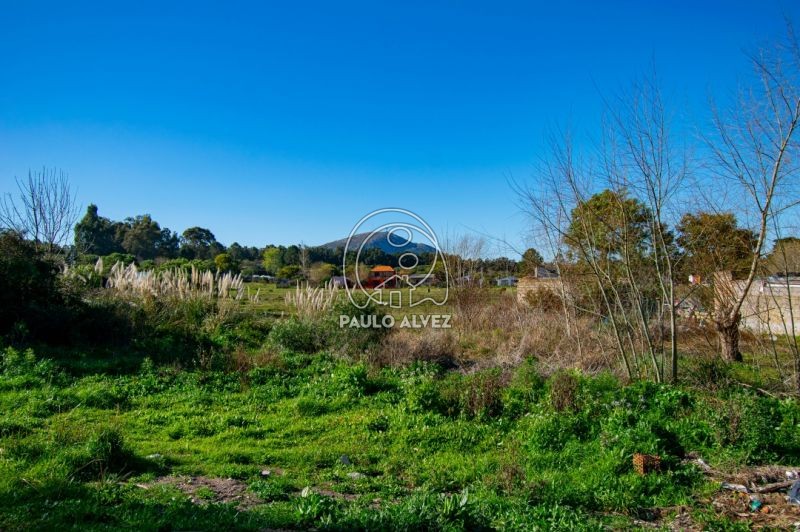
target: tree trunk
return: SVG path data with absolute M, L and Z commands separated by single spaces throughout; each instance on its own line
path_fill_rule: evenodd
M 732 320 L 726 317 L 721 319 L 715 320 L 715 325 L 720 343 L 721 353 L 722 358 L 728 362 L 742 362 L 742 356 L 739 350 L 739 337 L 740 339 L 739 329 L 740 315 L 737 314 Z

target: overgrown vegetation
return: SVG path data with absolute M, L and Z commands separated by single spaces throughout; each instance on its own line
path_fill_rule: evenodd
M 399 265 L 399 255 L 366 248 L 360 266 L 342 272 L 343 248 L 222 246 L 210 230 L 194 226 L 177 235 L 145 214 L 118 222 L 101 217 L 93 204 L 75 228 L 75 246 L 65 244 L 75 214 L 73 193 L 63 173 L 44 171 L 18 183 L 21 199 L 6 197 L 0 207 L 0 529 L 190 529 L 479 530 L 628 528 L 646 521 L 667 528 L 678 509 L 688 508 L 691 524 L 716 530 L 737 526 L 711 502 L 719 485 L 708 480 L 709 469 L 731 475 L 754 465 L 794 466 L 800 458 L 800 351 L 790 294 L 798 267 L 798 239 L 780 234 L 792 209 L 800 103 L 794 77 L 800 65 L 780 62 L 784 48 L 769 62 L 754 60 L 765 102 L 751 101 L 728 117 L 717 115 L 710 147 L 718 171 L 753 198 L 749 220 L 712 208 L 687 213 L 683 200 L 691 163 L 675 149 L 658 87 L 647 82 L 611 111 L 598 153 L 575 159 L 569 139 L 554 144 L 537 189 L 520 189 L 553 260 L 548 264 L 535 248 L 523 252 L 520 262 L 483 258 L 484 240 L 464 236 L 445 251 L 437 274 L 450 297 L 445 307 L 431 302 L 410 309 L 354 304 L 335 287 L 368 273 L 365 265 Z M 760 275 L 773 275 L 790 304 L 780 331 L 739 331 L 745 299 Z M 381 323 L 445 312 L 452 316 L 451 328 L 385 328 Z M 512 272 L 549 279 L 519 299 L 510 287 Z M 243 273 L 296 281 L 295 288 L 246 284 Z M 635 455 L 657 466 L 635 470 Z M 405 273 L 433 263 L 425 256 Z M 765 252 L 767 236 L 776 236 L 772 253 Z M 489 286 L 502 273 L 504 287 Z
M 39 359 L 32 353 L 8 348 L 3 352 L 0 397 L 6 416 L 0 420 L 2 479 L 0 483 L 0 527 L 37 527 L 234 528 L 433 529 L 598 529 L 604 525 L 620 526 L 653 507 L 702 506 L 696 495 L 706 490 L 701 472 L 683 459 L 690 450 L 709 458 L 717 468 L 764 462 L 792 462 L 800 452 L 800 408 L 795 401 L 763 397 L 734 387 L 712 394 L 643 382 L 625 387 L 609 374 L 591 378 L 566 372 L 544 380 L 532 358 L 513 371 L 487 370 L 467 375 L 443 371 L 437 364 L 419 363 L 403 368 L 377 369 L 321 354 L 307 355 L 285 351 L 246 372 L 182 371 L 145 362 L 134 374 L 72 376 L 51 361 Z M 225 499 L 211 488 L 191 496 L 165 479 L 182 477 L 233 478 L 256 500 L 242 512 L 240 499 Z M 665 465 L 661 473 L 639 476 L 632 469 L 633 452 L 660 454 Z

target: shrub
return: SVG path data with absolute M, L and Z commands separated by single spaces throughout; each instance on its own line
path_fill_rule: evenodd
M 563 304 L 560 295 L 551 289 L 539 288 L 526 293 L 524 297 L 525 301 L 531 308 L 545 312 L 556 312 L 563 309 Z
M 308 320 L 304 320 L 294 317 L 276 322 L 269 334 L 268 341 L 278 347 L 292 351 L 303 353 L 313 353 L 319 350 L 321 346 L 317 328 L 314 323 Z
M 58 264 L 36 247 L 34 243 L 25 240 L 19 235 L 10 231 L 1 231 L 0 236 L 0 336 L 9 333 L 18 322 L 25 323 L 25 328 L 35 339 L 56 340 L 64 337 L 69 329 L 70 315 L 68 307 L 71 302 L 66 300 L 59 285 L 58 276 Z
M 132 468 L 135 461 L 133 455 L 126 446 L 122 435 L 116 428 L 104 428 L 92 436 L 87 442 L 83 451 L 76 454 L 72 460 L 73 476 L 83 480 L 103 478 L 110 473 L 121 473 Z
M 529 357 L 513 372 L 509 384 L 503 392 L 503 404 L 504 414 L 510 417 L 518 417 L 528 412 L 531 406 L 540 400 L 542 394 L 545 386 L 545 379 L 539 374 L 535 358 Z
M 558 372 L 550 379 L 550 401 L 553 408 L 558 412 L 573 412 L 578 410 L 578 395 L 580 387 L 580 383 L 577 377 L 573 373 L 567 372 Z
M 502 375 L 498 367 L 464 376 L 453 374 L 444 380 L 440 390 L 442 404 L 447 415 L 459 414 L 471 418 L 493 417 L 502 413 L 502 395 L 504 387 Z
M 340 327 L 340 316 L 346 316 L 349 324 L 354 318 L 360 324 L 372 320 L 380 325 L 385 314 L 382 308 L 370 302 L 362 309 L 352 304 L 348 299 L 340 298 L 331 307 L 329 312 L 319 323 L 320 331 L 326 347 L 337 353 L 345 355 L 358 355 L 367 353 L 379 345 L 389 330 L 383 327 L 351 327 L 346 324 Z

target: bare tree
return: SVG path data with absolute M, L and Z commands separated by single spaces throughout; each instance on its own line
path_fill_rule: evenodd
M 18 195 L 7 193 L 0 201 L 0 226 L 15 231 L 43 246 L 50 253 L 58 252 L 68 241 L 78 215 L 74 192 L 69 182 L 67 174 L 61 170 L 44 168 L 39 172 L 29 171 L 26 180 L 16 179 Z
M 613 225 L 612 221 L 600 219 L 602 215 L 595 216 L 595 225 L 584 217 L 574 217 L 575 212 L 587 203 L 596 185 L 597 166 L 594 161 L 577 160 L 570 136 L 564 134 L 564 138 L 551 138 L 551 156 L 542 163 L 535 185 L 531 187 L 517 186 L 518 193 L 525 209 L 552 248 L 560 250 L 560 243 L 566 243 L 573 260 L 563 266 L 577 270 L 574 260 L 578 259 L 588 271 L 584 274 L 580 273 L 580 283 L 588 290 L 593 283 L 599 304 L 596 308 L 580 308 L 581 312 L 597 315 L 598 323 L 607 323 L 617 348 L 618 356 L 628 378 L 639 377 L 633 326 L 626 311 L 625 298 L 618 287 L 612 266 L 605 255 L 601 235 L 597 233 Z M 574 230 L 580 233 L 582 237 L 576 238 L 570 233 Z M 560 254 L 556 262 L 564 259 Z
M 608 327 L 616 345 L 620 360 L 629 378 L 651 376 L 654 380 L 677 379 L 678 371 L 676 292 L 676 253 L 668 223 L 676 219 L 678 200 L 688 168 L 685 151 L 676 148 L 662 97 L 653 74 L 606 104 L 609 119 L 603 122 L 598 147 L 582 157 L 576 154 L 569 136 L 551 141 L 551 154 L 537 173 L 537 187 L 531 188 L 517 187 L 525 209 L 531 216 L 544 242 L 560 260 L 556 261 L 561 273 L 582 273 L 576 280 L 578 289 L 593 294 L 587 302 L 594 308 L 574 309 L 582 314 L 593 313 L 604 327 Z M 565 255 L 564 244 L 571 255 L 570 261 L 562 264 Z M 561 292 L 566 305 L 566 291 Z M 571 315 L 565 305 L 565 316 Z
M 772 226 L 781 225 L 776 221 L 798 204 L 798 159 L 797 130 L 800 123 L 800 91 L 798 85 L 800 70 L 800 49 L 790 26 L 788 43 L 769 51 L 764 51 L 751 57 L 757 78 L 752 89 L 742 92 L 735 107 L 727 113 L 714 110 L 715 135 L 706 137 L 714 162 L 713 170 L 720 187 L 727 185 L 738 189 L 741 200 L 738 210 L 748 214 L 757 240 L 742 281 L 738 282 L 720 275 L 715 283 L 716 301 L 713 319 L 719 340 L 722 358 L 729 361 L 740 361 L 742 357 L 739 348 L 739 331 L 742 306 L 757 276 L 765 250 L 765 243 Z
M 485 252 L 486 242 L 485 238 L 479 235 L 466 234 L 458 235 L 448 235 L 444 239 L 443 245 L 450 277 L 449 281 L 454 288 L 459 286 L 480 284 L 482 281 L 479 263 Z
M 301 272 L 302 275 L 305 280 L 309 280 L 310 268 L 310 260 L 308 246 L 302 241 L 299 246 L 299 257 Z
M 647 333 L 647 324 L 643 323 L 646 337 L 651 353 L 658 349 L 663 361 L 665 348 L 669 348 L 670 376 L 674 383 L 678 375 L 678 353 L 676 292 L 678 256 L 668 227 L 679 219 L 681 211 L 678 207 L 689 171 L 689 159 L 686 147 L 677 145 L 655 73 L 633 85 L 630 93 L 622 94 L 614 104 L 607 107 L 612 120 L 612 133 L 619 142 L 619 149 L 610 155 L 616 159 L 618 186 L 627 190 L 648 207 L 646 212 L 651 237 L 649 258 L 655 272 L 655 280 L 661 296 L 655 322 L 660 326 L 666 319 L 669 330 L 668 346 L 664 345 L 663 334 L 659 334 L 658 346 Z M 632 273 L 629 269 L 631 285 L 636 288 Z M 639 310 L 640 317 L 644 321 L 644 314 Z

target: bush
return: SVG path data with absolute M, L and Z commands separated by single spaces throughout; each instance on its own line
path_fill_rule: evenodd
M 531 357 L 526 359 L 513 373 L 510 381 L 503 393 L 503 406 L 504 414 L 513 418 L 519 417 L 530 411 L 531 406 L 540 400 L 545 387 L 545 379 L 539 374 L 535 359 Z
M 45 256 L 33 243 L 10 231 L 2 231 L 0 235 L 0 335 L 5 335 L 14 329 L 21 330 L 20 321 L 24 326 L 24 330 L 36 339 L 56 340 L 63 336 L 69 328 L 68 302 L 63 295 L 58 282 L 58 265 L 54 259 Z
M 87 442 L 84 449 L 80 452 L 74 455 L 72 462 L 73 470 L 73 476 L 82 480 L 89 480 L 103 478 L 107 475 L 120 473 L 131 469 L 135 461 L 133 454 L 128 449 L 120 432 L 114 428 L 104 428 L 92 436 Z
M 558 372 L 550 379 L 550 402 L 555 411 L 560 412 L 573 412 L 578 410 L 578 396 L 580 388 L 580 383 L 577 377 L 573 373 L 567 372 Z
M 502 375 L 499 369 L 495 368 L 464 376 L 456 373 L 451 374 L 440 383 L 440 405 L 442 412 L 447 415 L 462 415 L 468 418 L 482 418 L 498 416 L 502 411 L 502 397 L 504 386 Z
M 383 318 L 386 314 L 382 308 L 371 302 L 362 309 L 352 304 L 349 299 L 339 298 L 333 305 L 327 316 L 323 318 L 319 324 L 325 346 L 335 352 L 346 355 L 358 355 L 366 353 L 378 346 L 389 330 L 381 326 L 377 327 L 351 327 L 347 324 L 340 326 L 340 316 L 346 316 L 349 324 L 354 319 L 359 323 L 374 323 L 381 324 Z
M 557 294 L 554 290 L 545 288 L 539 288 L 526 293 L 524 297 L 525 301 L 531 308 L 545 312 L 556 312 L 563 309 L 563 303 L 559 294 Z
M 276 322 L 269 334 L 268 341 L 274 345 L 281 348 L 300 353 L 313 353 L 319 350 L 321 346 L 317 328 L 314 323 L 309 320 L 302 320 L 295 317 Z

